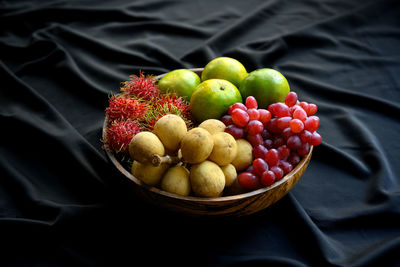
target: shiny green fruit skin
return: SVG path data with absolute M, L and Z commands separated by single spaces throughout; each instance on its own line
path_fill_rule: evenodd
M 278 71 L 273 69 L 268 68 L 264 68 L 253 71 L 247 75 L 247 76 L 242 82 L 239 88 L 239 90 L 244 100 L 249 96 L 253 96 L 256 98 L 259 108 L 267 109 L 270 104 L 278 102 L 284 102 L 286 95 L 290 92 L 290 88 L 286 78 Z

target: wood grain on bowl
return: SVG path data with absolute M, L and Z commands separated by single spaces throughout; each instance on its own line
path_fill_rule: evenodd
M 299 164 L 288 174 L 281 179 L 270 186 L 258 189 L 253 191 L 235 195 L 212 198 L 207 198 L 192 196 L 181 196 L 167 192 L 155 187 L 149 186 L 145 184 L 135 177 L 126 169 L 121 164 L 112 153 L 106 151 L 107 156 L 115 167 L 128 179 L 132 181 L 133 193 L 142 199 L 150 203 L 167 209 L 172 211 L 195 216 L 230 216 L 235 217 L 249 215 L 264 209 L 278 201 L 294 187 L 304 173 L 310 161 L 312 155 L 313 147 L 311 147 L 309 154 L 301 160 Z M 107 119 L 106 117 L 103 126 L 103 136 L 107 125 Z M 201 76 L 202 69 L 191 69 Z M 162 75 L 156 77 L 158 80 Z

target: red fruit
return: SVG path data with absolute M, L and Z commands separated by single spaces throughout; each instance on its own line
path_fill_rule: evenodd
M 258 145 L 262 145 L 264 141 L 261 135 L 262 134 L 257 134 L 255 135 L 247 135 L 246 139 L 250 142 L 253 147 L 257 146 Z
M 290 136 L 287 140 L 287 146 L 292 150 L 297 150 L 301 145 L 302 144 L 301 141 L 300 137 L 296 135 L 292 135 L 294 136 Z
M 307 118 L 307 114 L 304 109 L 300 108 L 296 108 L 298 109 L 295 109 L 293 113 L 293 117 L 294 119 L 298 119 L 302 121 L 303 123 Z
M 280 147 L 281 146 L 286 144 L 286 142 L 284 138 L 282 136 L 278 135 L 279 136 L 274 136 L 273 139 L 273 147 L 276 148 Z
M 278 102 L 274 108 L 274 115 L 275 115 L 280 118 L 280 117 L 284 117 L 289 116 L 291 115 L 289 107 L 286 104 Z
M 277 119 L 279 118 L 272 118 L 266 125 L 267 130 L 271 133 L 276 133 L 274 134 L 281 133 L 282 130 L 277 126 Z
M 277 148 L 277 152 L 278 150 L 280 160 L 287 160 L 287 159 L 289 156 L 291 151 L 290 150 L 286 145 L 282 145 Z
M 301 159 L 299 155 L 298 156 L 297 152 L 291 152 L 291 153 L 288 158 L 287 160 L 293 167 L 297 166 L 297 165 L 300 161 Z
M 321 136 L 315 131 L 312 135 L 310 143 L 310 145 L 317 146 L 321 144 L 322 140 Z
M 304 125 L 302 121 L 298 119 L 292 119 L 290 122 L 290 128 L 293 133 L 299 133 L 303 131 L 304 127 Z
M 221 119 L 221 120 L 225 125 L 226 126 L 232 125 L 233 123 L 233 121 L 231 115 L 224 115 Z
M 252 120 L 259 120 L 260 116 L 260 114 L 258 110 L 256 109 L 248 109 L 247 112 L 249 114 L 249 118 L 250 122 Z
M 257 176 L 257 175 L 252 165 L 250 165 L 246 170 L 246 172 L 249 172 Z
M 286 117 L 282 117 L 277 119 L 277 127 L 283 130 L 284 129 L 290 126 L 289 125 L 289 124 L 292 119 L 292 118 L 288 116 Z
M 259 120 L 264 124 L 265 124 L 270 121 L 271 117 L 271 113 L 268 110 L 264 109 L 258 109 L 259 115 Z
M 299 155 L 304 157 L 305 156 L 309 153 L 310 149 L 310 147 L 309 143 L 302 143 L 302 146 L 301 144 L 300 148 L 297 149 L 297 151 Z
M 315 116 L 309 116 L 305 122 L 304 121 L 304 126 L 305 130 L 312 132 L 316 131 L 319 127 L 320 121 L 319 117 Z
M 115 95 L 109 98 L 109 105 L 106 109 L 106 114 L 109 121 L 118 120 L 141 120 L 144 116 L 148 110 L 148 106 L 144 102 L 131 98 L 119 95 Z
M 263 160 L 265 159 L 258 158 L 254 160 L 252 165 L 254 170 L 258 176 L 260 176 L 266 171 L 268 171 L 268 164 Z
M 267 140 L 264 140 L 264 146 L 268 149 L 272 149 L 273 147 L 273 140 L 269 139 L 265 139 Z
M 268 186 L 272 185 L 275 181 L 275 173 L 269 170 L 269 171 L 264 172 L 261 176 L 261 181 L 262 185 L 267 186 Z
M 291 136 L 295 134 L 291 131 L 290 127 L 286 128 L 282 131 L 282 137 L 286 140 Z
M 264 126 L 260 121 L 256 120 L 252 120 L 250 121 L 249 121 L 246 127 L 246 129 L 249 135 L 254 135 L 259 134 L 264 130 Z
M 290 92 L 286 95 L 285 99 L 285 103 L 288 107 L 292 107 L 292 106 L 296 105 L 298 98 L 296 93 L 294 92 Z
M 238 182 L 242 187 L 253 190 L 253 189 L 257 189 L 260 185 L 259 183 L 259 179 L 257 176 L 250 172 L 243 172 L 238 175 Z
M 230 106 L 227 111 L 228 115 L 232 115 L 232 111 L 235 109 L 241 109 L 245 111 L 247 111 L 247 107 L 242 103 L 238 102 L 239 103 L 235 103 Z
M 314 115 L 317 111 L 318 109 L 317 105 L 310 103 L 308 106 L 308 108 L 307 115 L 310 116 Z
M 226 132 L 232 135 L 235 139 L 239 139 L 243 137 L 244 135 L 244 129 L 237 126 L 233 124 L 230 124 L 232 125 L 228 125 L 225 129 L 225 133 Z
M 257 109 L 258 105 L 257 100 L 252 96 L 248 96 L 245 101 L 245 104 L 248 109 Z
M 270 104 L 268 107 L 268 111 L 272 114 L 270 115 L 275 115 L 276 117 L 275 109 L 277 105 L 277 103 L 272 103 L 274 104 Z
M 253 154 L 254 158 L 260 158 L 265 159 L 266 153 L 267 155 L 268 149 L 263 145 L 258 145 L 253 148 Z
M 278 166 L 274 166 L 270 169 L 275 175 L 275 180 L 277 181 L 281 179 L 283 177 L 284 173 L 282 169 Z
M 129 81 L 125 82 L 122 87 L 121 90 L 125 95 L 139 99 L 150 100 L 159 96 L 160 92 L 157 86 L 156 85 L 156 80 L 151 76 L 145 76 L 141 71 L 140 76 L 133 75 L 131 76 Z
M 242 127 L 246 126 L 249 121 L 249 116 L 247 112 L 241 109 L 237 108 L 232 111 L 232 119 L 235 125 Z
M 312 133 L 307 130 L 303 130 L 300 134 L 301 135 L 299 135 L 302 142 L 303 143 L 309 143 L 311 140 Z
M 282 160 L 279 162 L 279 166 L 282 170 L 284 174 L 285 175 L 291 172 L 293 168 L 292 163 L 291 165 L 288 161 Z
M 128 120 L 124 120 L 122 121 L 114 121 L 107 127 L 103 141 L 104 147 L 107 151 L 119 153 L 119 152 L 126 153 L 128 152 L 129 144 L 131 140 L 135 135 L 141 131 L 140 127 L 136 122 Z
M 304 112 L 305 110 L 307 114 L 308 113 L 308 109 L 309 105 L 307 102 L 303 101 L 299 103 L 299 106 L 303 108 Z
M 261 132 L 261 136 L 262 136 L 264 140 L 267 139 L 271 138 L 271 134 L 269 133 L 267 129 L 265 129 Z
M 268 150 L 267 154 L 266 155 L 265 160 L 269 166 L 274 166 L 278 164 L 279 160 L 279 154 L 277 150 L 273 148 L 273 149 Z

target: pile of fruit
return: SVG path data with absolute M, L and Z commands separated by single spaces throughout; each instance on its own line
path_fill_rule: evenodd
M 237 60 L 221 56 L 209 62 L 205 67 L 200 77 L 190 70 L 184 69 L 173 70 L 165 75 L 158 81 L 152 76 L 132 76 L 130 81 L 123 83 L 120 94 L 111 96 L 106 112 L 108 122 L 103 141 L 105 148 L 119 157 L 136 178 L 151 186 L 156 186 L 170 193 L 188 196 L 215 197 L 236 194 L 272 185 L 294 169 L 304 156 L 309 154 L 311 147 L 319 145 L 323 141 L 317 131 L 320 121 L 316 114 L 318 108 L 315 104 L 299 101 L 296 93 L 290 90 L 286 78 L 278 71 L 266 68 L 247 73 L 245 67 Z

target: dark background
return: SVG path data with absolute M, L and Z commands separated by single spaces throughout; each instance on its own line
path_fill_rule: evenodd
M 11 1 L 0 0 L 0 7 L 0 240 L 0 265 L 18 266 L 22 265 L 71 266 L 122 265 L 137 266 L 143 261 L 148 264 L 196 266 L 372 266 L 400 266 L 400 133 L 400 2 L 386 0 L 374 1 L 319 0 L 296 1 L 289 0 L 195 1 Z M 297 92 L 301 100 L 316 103 L 319 107 L 320 127 L 323 143 L 315 149 L 311 162 L 305 174 L 293 190 L 276 204 L 254 215 L 235 219 L 190 218 L 170 213 L 144 203 L 132 194 L 130 184 L 107 159 L 100 141 L 104 113 L 110 93 L 119 91 L 120 83 L 141 70 L 148 74 L 160 74 L 178 68 L 202 67 L 217 56 L 229 56 L 240 60 L 249 71 L 264 67 L 275 68 L 286 76 L 293 91 Z

